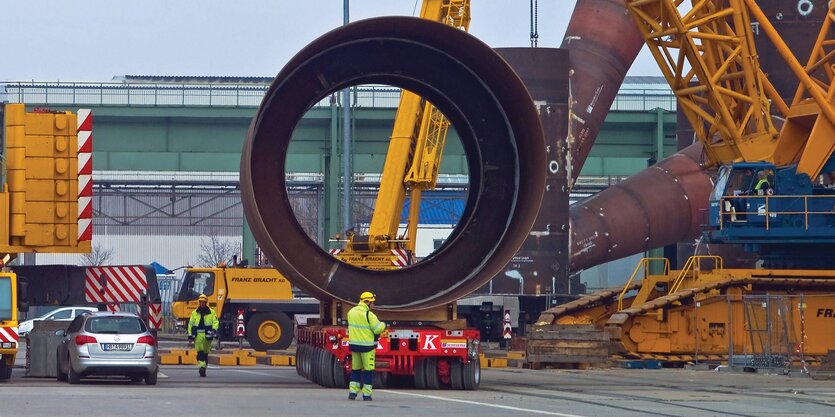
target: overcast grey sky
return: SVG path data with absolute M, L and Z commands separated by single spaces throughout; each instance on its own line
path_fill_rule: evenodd
M 274 76 L 293 54 L 318 36 L 342 24 L 342 0 L 245 0 L 237 2 L 212 0 L 151 0 L 137 1 L 103 0 L 41 0 L 37 1 L 4 1 L 2 7 L 2 32 L 5 39 L 0 60 L 0 81 L 107 81 L 118 75 L 203 75 L 226 76 Z M 492 47 L 528 46 L 530 34 L 529 0 L 473 0 L 470 32 Z M 539 47 L 559 47 L 576 0 L 539 0 Z M 420 0 L 351 0 L 351 20 L 387 15 L 413 15 L 419 13 Z M 644 50 L 629 75 L 655 75 L 660 74 L 648 53 Z

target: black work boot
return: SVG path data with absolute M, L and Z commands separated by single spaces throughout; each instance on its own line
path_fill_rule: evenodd
M 206 377 L 206 367 L 200 367 L 199 369 L 199 373 L 200 377 Z
M 372 401 L 372 397 L 370 396 L 366 396 L 364 395 L 363 397 L 363 401 Z
M 349 393 L 348 399 L 351 400 L 355 400 L 357 397 L 357 393 Z

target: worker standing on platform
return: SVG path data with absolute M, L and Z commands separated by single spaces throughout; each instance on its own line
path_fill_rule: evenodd
M 202 293 L 198 298 L 199 306 L 192 313 L 188 325 L 188 332 L 189 344 L 193 343 L 196 350 L 200 377 L 205 377 L 208 358 L 211 348 L 212 341 L 216 336 L 219 324 L 215 311 L 207 306 L 208 297 Z
M 352 354 L 352 370 L 349 387 L 349 399 L 354 400 L 361 388 L 363 400 L 372 401 L 372 384 L 375 366 L 375 353 L 379 338 L 387 326 L 370 310 L 376 298 L 373 293 L 366 291 L 361 294 L 359 304 L 351 309 L 347 314 L 348 325 L 349 347 Z

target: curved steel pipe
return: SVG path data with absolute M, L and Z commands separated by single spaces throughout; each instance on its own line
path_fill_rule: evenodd
M 571 72 L 570 83 L 572 116 L 570 120 L 569 133 L 570 158 L 568 160 L 569 184 L 574 184 L 625 77 L 643 45 L 644 41 L 633 20 L 627 11 L 624 0 L 578 0 L 576 4 L 561 47 L 570 50 L 569 56 Z
M 714 185 L 709 174 L 699 165 L 702 149 L 700 144 L 694 144 L 678 153 L 571 207 L 570 212 L 571 235 L 570 252 L 570 261 L 572 270 L 580 270 L 648 250 L 698 236 L 704 219 L 703 210 Z
M 241 169 L 242 202 L 254 236 L 272 264 L 292 282 L 318 298 L 334 298 L 346 301 L 356 300 L 361 291 L 373 291 L 382 310 L 411 310 L 436 306 L 456 300 L 483 285 L 504 267 L 525 239 L 539 209 L 546 169 L 543 134 L 531 97 L 513 70 L 489 47 L 468 34 L 444 25 L 416 18 L 386 17 L 356 22 L 327 33 L 300 51 L 280 72 L 269 89 L 249 129 L 242 156 Z M 385 84 L 403 87 L 428 99 L 450 119 L 462 140 L 470 172 L 470 191 L 462 217 L 446 244 L 424 261 L 404 269 L 388 272 L 365 270 L 338 261 L 309 239 L 294 215 L 286 190 L 285 165 L 289 143 L 296 124 L 311 106 L 334 91 L 357 84 Z

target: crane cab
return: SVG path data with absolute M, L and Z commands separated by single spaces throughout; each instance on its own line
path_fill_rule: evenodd
M 709 243 L 724 243 L 745 244 L 762 255 L 770 245 L 807 244 L 812 240 L 819 244 L 824 243 L 835 244 L 835 174 L 830 177 L 824 176 L 813 181 L 806 174 L 798 174 L 796 164 L 778 168 L 773 164 L 764 162 L 731 164 L 720 168 L 715 187 L 710 199 L 708 224 L 703 235 Z M 831 171 L 835 172 L 835 161 L 831 159 L 825 166 L 832 166 Z

